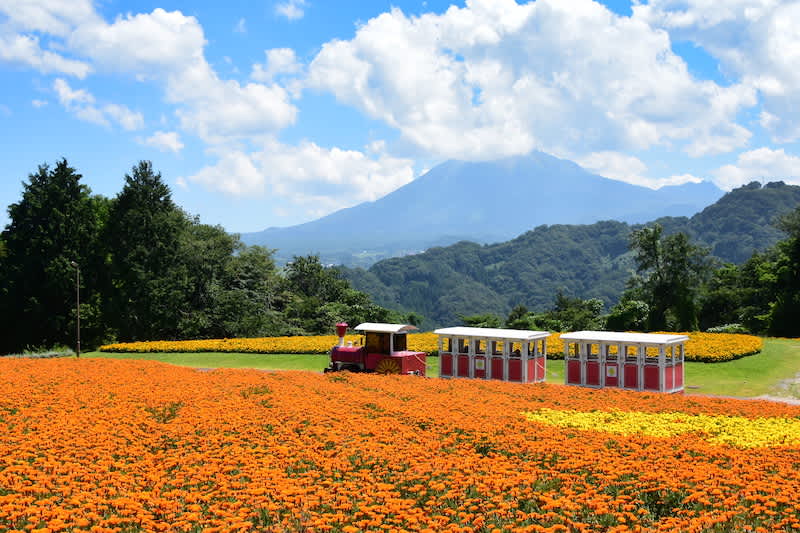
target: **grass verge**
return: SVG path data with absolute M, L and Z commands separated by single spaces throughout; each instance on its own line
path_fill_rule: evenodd
M 800 397 L 800 386 L 786 383 L 800 373 L 800 340 L 765 339 L 762 353 L 722 363 L 707 363 L 687 362 L 685 372 L 686 392 L 691 393 L 742 397 L 754 397 L 768 394 L 796 398 Z M 251 368 L 267 370 L 296 370 L 321 371 L 328 365 L 328 356 L 312 354 L 262 354 L 209 352 L 205 353 L 145 353 L 129 354 L 89 352 L 84 357 L 99 357 L 121 359 L 141 359 L 154 360 L 177 365 L 204 368 Z M 564 383 L 564 362 L 550 360 L 547 365 L 547 383 Z M 427 376 L 438 377 L 438 358 L 429 356 Z

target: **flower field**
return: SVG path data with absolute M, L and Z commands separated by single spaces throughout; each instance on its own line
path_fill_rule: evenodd
M 342 373 L 332 374 L 238 370 L 201 371 L 153 362 L 100 359 L 0 359 L 0 529 L 7 531 L 397 531 L 668 531 L 699 532 L 800 530 L 800 426 L 800 407 L 767 402 L 504 383 Z
M 135 353 L 164 352 L 226 352 L 249 353 L 327 353 L 339 340 L 334 334 L 325 336 L 305 336 L 179 341 L 159 341 L 124 343 L 101 346 L 99 351 Z M 686 347 L 686 360 L 693 361 L 715 362 L 726 361 L 759 352 L 763 346 L 761 338 L 751 335 L 693 332 L 680 334 L 690 335 Z M 408 334 L 409 349 L 431 353 L 438 351 L 438 335 L 431 333 Z M 563 344 L 558 333 L 552 333 L 548 340 L 548 357 L 553 358 L 563 358 Z M 363 337 L 357 335 L 348 335 L 344 339 L 357 345 Z

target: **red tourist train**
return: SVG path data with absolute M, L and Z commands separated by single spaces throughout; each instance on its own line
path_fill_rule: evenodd
M 684 387 L 684 344 L 689 337 L 682 335 L 646 334 L 589 331 L 561 334 L 564 345 L 565 369 L 564 384 L 598 388 L 618 388 L 669 393 L 682 391 Z M 545 382 L 548 332 L 523 330 L 464 327 L 451 327 L 434 330 L 439 335 L 438 346 L 439 377 L 444 378 L 490 379 L 522 383 Z M 330 351 L 330 364 L 324 372 L 342 371 L 396 374 L 426 375 L 426 353 L 407 350 L 407 333 L 418 328 L 410 325 L 378 323 L 363 323 L 352 329 L 365 333 L 363 345 L 345 345 L 344 338 L 348 325 L 340 322 L 337 326 L 339 344 Z
M 332 348 L 330 365 L 324 372 L 347 370 L 353 372 L 374 372 L 384 374 L 409 374 L 425 376 L 426 372 L 426 352 L 407 351 L 407 332 L 416 330 L 416 326 L 397 324 L 375 323 L 363 323 L 352 329 L 365 333 L 365 342 L 363 346 L 344 345 L 344 337 L 349 324 L 339 322 L 336 326 L 340 344 Z

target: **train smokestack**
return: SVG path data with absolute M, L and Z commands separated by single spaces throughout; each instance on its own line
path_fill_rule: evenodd
M 344 339 L 348 326 L 347 322 L 341 322 L 336 324 L 337 334 L 339 338 L 339 342 L 338 346 L 342 348 L 345 344 Z

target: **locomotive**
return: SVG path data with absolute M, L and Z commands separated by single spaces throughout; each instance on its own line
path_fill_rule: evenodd
M 344 338 L 348 324 L 339 322 L 336 326 L 340 344 L 333 347 L 330 353 L 330 365 L 324 369 L 325 373 L 345 370 L 353 372 L 371 372 L 383 374 L 408 374 L 426 376 L 426 352 L 407 351 L 407 332 L 418 329 L 411 325 L 380 323 L 362 323 L 352 329 L 365 333 L 365 343 L 361 346 L 345 345 Z

